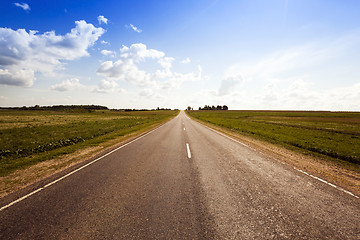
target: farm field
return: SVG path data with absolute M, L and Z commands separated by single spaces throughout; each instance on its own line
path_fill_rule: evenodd
M 189 115 L 202 121 L 210 123 L 241 134 L 274 143 L 290 149 L 299 151 L 306 154 L 325 157 L 338 162 L 350 163 L 358 168 L 360 164 L 360 113 L 356 112 L 308 112 L 286 111 L 186 111 Z
M 143 130 L 155 124 L 163 122 L 176 115 L 179 111 L 136 111 L 128 112 L 120 111 L 98 110 L 90 112 L 88 111 L 73 111 L 15 110 L 8 110 L 0 109 L 0 177 L 4 176 L 16 170 L 66 154 L 75 152 L 77 150 L 90 146 L 94 146 L 112 139 L 132 133 Z

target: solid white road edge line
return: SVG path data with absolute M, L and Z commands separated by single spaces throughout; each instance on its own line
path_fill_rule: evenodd
M 346 193 L 358 199 L 359 199 L 359 196 L 356 195 L 351 192 L 344 189 L 327 181 L 320 178 L 312 175 L 306 172 L 301 170 L 294 167 L 294 169 L 301 173 L 302 173 L 308 176 L 324 183 L 332 187 L 344 192 L 345 193 Z
M 28 194 L 15 200 L 12 202 L 0 208 L 0 211 L 2 211 L 11 206 L 27 198 L 56 183 L 62 180 L 79 171 L 94 163 L 111 154 L 128 145 L 148 135 L 163 126 L 163 125 L 160 126 L 138 137 L 129 142 L 124 144 L 113 150 L 90 162 L 85 165 L 84 165 L 61 177 L 48 184 L 43 187 L 39 188 Z
M 351 192 L 344 189 L 340 187 L 318 177 L 312 175 L 306 172 L 301 170 L 294 167 L 293 168 L 293 169 L 310 177 L 326 184 L 334 188 L 352 196 L 358 199 L 360 198 L 360 197 Z M 251 147 L 246 144 L 239 141 L 216 130 L 209 127 L 198 122 L 200 124 L 210 130 L 231 140 L 238 143 L 255 151 L 257 151 L 257 150 Z M 285 163 L 280 162 L 283 164 Z M 194 122 L 196 122 L 195 120 Z
M 187 154 L 189 159 L 191 158 L 191 155 L 190 148 L 188 143 L 186 143 L 187 150 Z

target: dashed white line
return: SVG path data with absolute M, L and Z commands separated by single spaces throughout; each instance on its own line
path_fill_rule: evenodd
M 301 170 L 294 167 L 295 170 L 306 175 L 326 184 L 341 191 L 354 197 L 358 199 L 359 199 L 359 196 L 356 195 L 351 192 L 344 189 L 340 187 L 318 177 L 312 175 L 306 172 Z M 253 151 L 257 151 L 257 150 L 237 140 L 222 133 L 207 126 L 200 123 L 198 124 L 200 124 L 208 129 L 225 137 L 231 140 L 240 144 L 253 150 Z M 285 163 L 280 162 L 283 164 Z
M 188 143 L 186 143 L 187 150 L 187 154 L 189 159 L 191 158 L 191 153 L 190 148 Z
M 28 194 L 0 208 L 0 211 L 2 211 L 11 206 L 33 195 L 50 186 L 64 179 L 77 172 L 94 163 L 111 154 L 128 145 L 148 135 L 163 126 L 164 125 L 162 125 L 158 127 L 143 135 L 142 135 L 135 139 L 109 152 L 79 168 L 57 179 L 50 183 L 49 183 L 43 187 L 39 188 Z
M 185 128 L 182 129 L 185 131 Z

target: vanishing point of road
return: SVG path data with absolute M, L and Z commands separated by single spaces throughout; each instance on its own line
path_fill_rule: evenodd
M 360 202 L 358 198 L 292 168 L 226 136 L 210 129 L 188 118 L 182 111 L 177 117 L 158 128 L 101 156 L 88 161 L 82 166 L 59 175 L 59 174 L 0 200 L 0 239 L 360 239 Z

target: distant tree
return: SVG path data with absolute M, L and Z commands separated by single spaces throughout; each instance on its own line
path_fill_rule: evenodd
M 199 110 L 228 110 L 228 108 L 226 105 L 220 106 L 222 105 L 217 105 L 216 108 L 213 104 L 212 106 L 209 105 L 205 105 L 203 108 L 199 107 Z
M 187 109 L 188 111 L 192 110 L 192 107 L 188 106 Z

